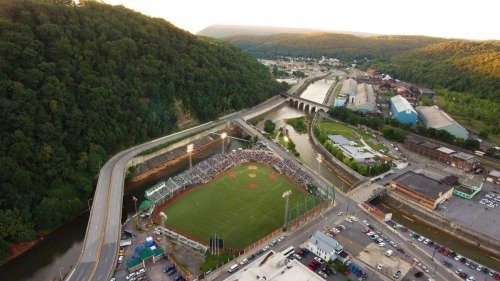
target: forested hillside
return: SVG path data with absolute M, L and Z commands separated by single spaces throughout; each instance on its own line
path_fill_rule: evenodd
M 10 243 L 32 239 L 35 235 L 55 228 L 87 208 L 87 199 L 91 198 L 99 168 L 113 154 L 132 145 L 176 130 L 177 110 L 189 111 L 199 121 L 206 121 L 232 109 L 239 109 L 256 104 L 282 91 L 286 86 L 273 81 L 266 68 L 249 55 L 227 43 L 204 37 L 197 37 L 179 29 L 164 20 L 150 18 L 122 7 L 114 7 L 92 1 L 79 1 L 78 6 L 67 0 L 26 0 L 20 1 L 0 0 L 0 165 L 3 169 L 0 175 L 0 257 Z
M 476 130 L 499 134 L 500 130 L 499 122 L 500 114 L 500 41 L 479 42 L 459 40 L 440 43 L 402 54 L 387 60 L 373 60 L 362 67 L 367 68 L 375 68 L 398 79 L 423 84 L 435 89 L 439 95 L 440 99 L 439 105 L 446 111 L 458 118 L 463 122 L 468 123 Z M 473 124 L 472 119 L 479 120 L 484 124 L 479 125 Z
M 353 35 L 329 33 L 301 34 L 287 34 L 283 33 L 265 36 L 253 36 L 249 35 L 235 36 L 230 36 L 222 39 L 230 41 L 255 57 L 273 59 L 279 56 L 308 57 L 319 58 L 322 56 L 334 57 L 347 62 L 357 59 L 389 58 L 401 53 L 418 48 L 424 47 L 436 43 L 446 41 L 442 38 L 438 38 L 419 36 L 382 36 L 358 37 Z

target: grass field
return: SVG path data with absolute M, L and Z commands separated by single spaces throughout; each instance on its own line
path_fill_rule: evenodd
M 243 248 L 249 245 L 275 230 L 283 226 L 285 201 L 281 196 L 285 191 L 292 190 L 289 200 L 290 207 L 297 207 L 297 202 L 302 205 L 306 198 L 311 198 L 310 194 L 305 192 L 283 175 L 279 174 L 268 166 L 258 163 L 246 163 L 230 170 L 204 186 L 189 192 L 163 209 L 167 217 L 166 226 L 188 234 L 206 243 L 215 233 L 226 241 L 224 247 Z

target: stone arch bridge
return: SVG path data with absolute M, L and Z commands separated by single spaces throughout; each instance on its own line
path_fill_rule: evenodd
M 329 109 L 329 107 L 323 104 L 319 103 L 296 96 L 285 93 L 280 94 L 288 100 L 291 106 L 299 110 L 305 111 L 308 114 L 315 113 L 319 111 L 327 112 Z

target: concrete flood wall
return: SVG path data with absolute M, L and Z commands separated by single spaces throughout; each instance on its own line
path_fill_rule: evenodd
M 197 149 L 212 142 L 218 140 L 217 136 L 211 135 L 213 133 L 217 133 L 224 131 L 233 130 L 235 127 L 229 121 L 208 130 L 181 140 L 152 153 L 145 155 L 137 155 L 132 160 L 127 163 L 127 169 L 132 166 L 137 166 L 137 175 L 145 172 L 179 156 L 186 153 L 186 146 L 191 143 L 195 144 L 194 149 Z
M 490 237 L 460 224 L 424 208 L 402 197 L 391 191 L 386 191 L 386 195 L 397 203 L 403 203 L 403 207 L 398 209 L 402 212 L 405 213 L 409 216 L 412 216 L 424 223 L 430 225 L 443 231 L 470 244 L 478 247 L 487 252 L 500 256 L 500 240 Z

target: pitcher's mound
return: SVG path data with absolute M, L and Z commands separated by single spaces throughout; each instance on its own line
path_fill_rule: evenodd
M 277 176 L 275 174 L 271 174 L 267 177 L 271 180 L 276 180 Z
M 256 174 L 249 174 L 247 175 L 251 178 L 255 178 L 256 176 Z
M 227 176 L 232 179 L 235 179 L 236 178 L 236 174 L 234 173 L 230 174 Z
M 247 184 L 247 187 L 250 188 L 254 188 L 258 187 L 258 185 L 254 183 Z

